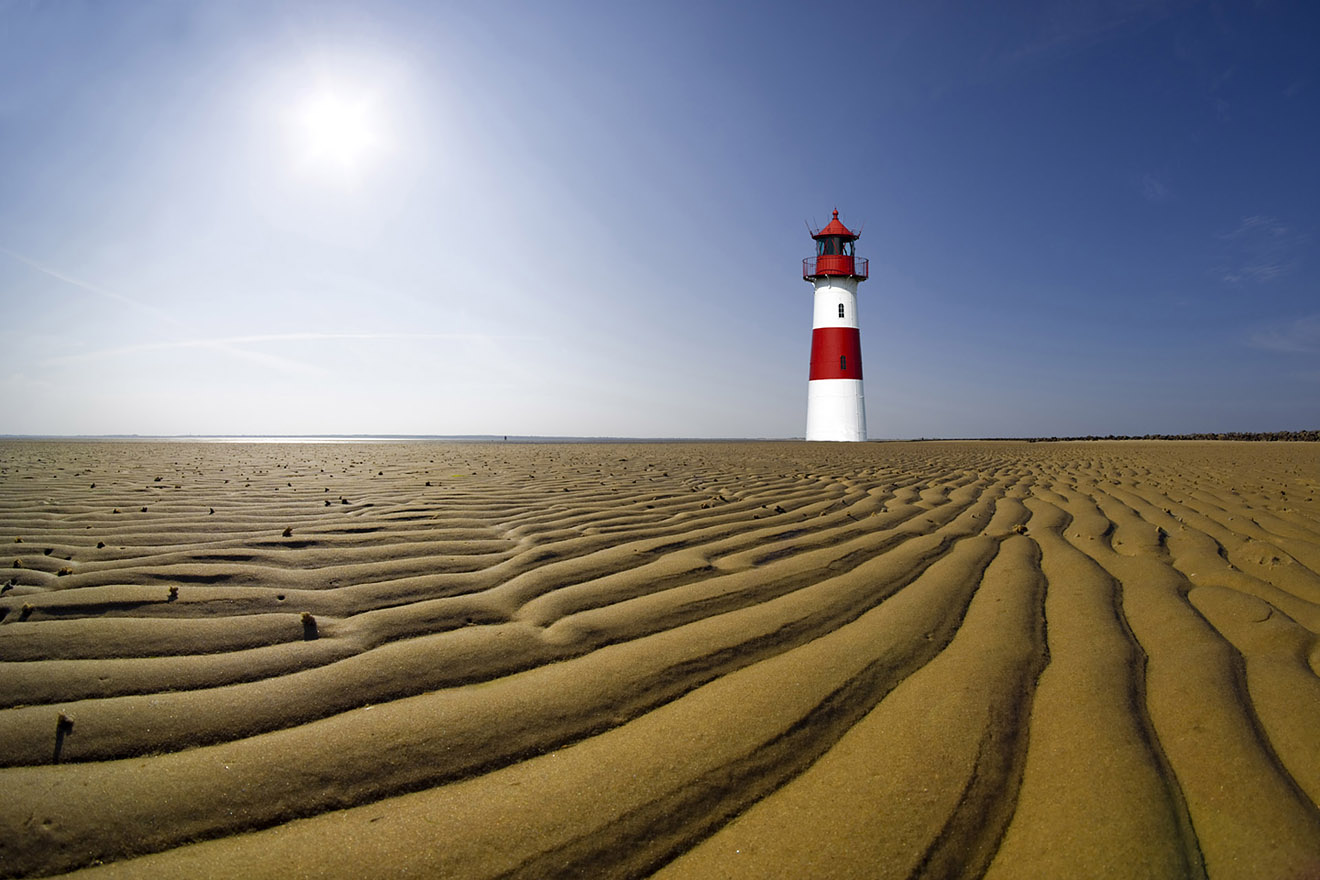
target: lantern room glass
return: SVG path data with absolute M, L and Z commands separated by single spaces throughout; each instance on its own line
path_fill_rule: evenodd
M 844 240 L 843 236 L 826 236 L 817 240 L 817 256 L 854 256 L 854 242 Z

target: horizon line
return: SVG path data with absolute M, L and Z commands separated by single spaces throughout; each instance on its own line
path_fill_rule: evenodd
M 109 434 L 0 434 L 0 441 L 29 441 L 52 440 L 88 441 L 126 440 L 131 441 L 253 442 L 385 442 L 418 441 L 549 443 L 666 443 L 807 442 L 803 436 L 777 437 L 698 437 L 688 436 L 654 437 L 603 435 L 429 434 L 381 433 L 261 434 L 142 434 L 113 433 Z M 1127 440 L 1289 440 L 1291 435 L 1311 435 L 1297 439 L 1301 442 L 1320 442 L 1320 428 L 1268 431 L 1211 431 L 1170 433 L 955 437 L 930 436 L 869 438 L 861 443 L 928 442 L 1026 442 Z

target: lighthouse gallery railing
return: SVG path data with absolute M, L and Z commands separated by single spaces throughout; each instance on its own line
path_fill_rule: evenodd
M 868 278 L 868 259 L 845 255 L 821 255 L 803 259 L 803 278 L 809 278 L 820 275 L 836 275 L 857 277 L 863 279 Z

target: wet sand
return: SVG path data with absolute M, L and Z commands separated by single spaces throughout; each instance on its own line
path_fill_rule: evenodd
M 1053 443 L 288 444 L 28 442 L 0 443 L 0 565 L 0 876 L 183 877 L 1107 877 L 1320 878 L 1320 443 L 1132 442 Z

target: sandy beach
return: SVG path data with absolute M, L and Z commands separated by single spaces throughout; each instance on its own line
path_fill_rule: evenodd
M 1318 878 L 1320 867 L 1320 443 L 1060 442 L 514 444 L 81 442 L 0 443 L 0 538 L 6 551 L 0 610 L 0 876 L 120 877 L 1107 877 Z

